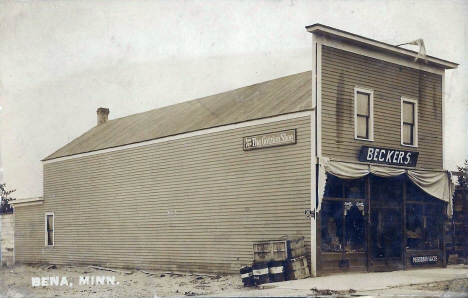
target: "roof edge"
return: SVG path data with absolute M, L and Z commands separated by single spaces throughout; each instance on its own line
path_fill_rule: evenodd
M 16 199 L 9 202 L 9 204 L 13 206 L 14 207 L 30 205 L 35 204 L 42 204 L 43 200 L 44 201 L 43 197 L 34 197 L 32 198 L 28 198 Z
M 341 30 L 331 27 L 317 23 L 312 25 L 306 26 L 307 31 L 314 34 L 320 34 L 330 36 L 334 38 L 337 38 L 373 48 L 396 55 L 402 56 L 410 58 L 416 58 L 418 53 L 417 52 L 398 47 L 390 44 L 379 41 L 365 37 Z M 459 64 L 438 58 L 431 56 L 427 55 L 426 57 L 429 63 L 433 64 L 437 67 L 445 69 L 456 69 Z
M 207 129 L 225 126 L 233 124 L 237 124 L 256 120 L 269 118 L 283 115 L 287 114 L 310 110 L 308 109 L 301 109 L 296 111 L 288 113 L 283 113 L 267 116 L 268 117 L 253 118 L 241 121 L 218 125 L 192 130 L 182 132 L 175 134 L 171 134 L 160 137 L 148 139 L 140 141 L 116 146 L 112 146 L 104 148 L 87 151 L 71 154 L 66 155 L 62 155 L 54 157 L 55 154 L 71 143 L 70 142 L 56 150 L 41 160 L 43 162 L 52 160 L 64 157 L 68 157 L 84 153 L 87 153 L 113 148 L 134 144 L 151 141 L 158 139 L 179 135 L 187 133 L 192 133 L 197 131 L 201 131 Z M 245 86 L 240 87 L 230 90 L 228 90 L 189 100 L 164 106 L 158 108 L 132 114 L 110 120 L 101 125 L 107 125 L 117 120 L 118 120 L 158 110 L 185 104 L 188 102 L 195 102 L 207 98 L 224 94 L 231 92 L 235 92 L 242 89 L 252 87 L 263 84 L 286 78 L 309 73 L 311 74 L 312 70 L 305 71 L 280 77 L 260 82 Z M 72 142 L 77 139 L 81 137 L 98 126 L 94 126 L 73 140 Z
M 219 128 L 228 126 L 233 125 L 237 125 L 243 123 L 260 120 L 273 118 L 276 117 L 290 115 L 298 113 L 311 111 L 316 110 L 313 108 L 302 109 L 297 111 L 286 113 L 279 114 L 266 117 L 248 119 L 248 120 L 236 122 L 220 125 L 207 127 L 205 128 L 182 132 L 176 134 L 168 135 L 156 138 L 144 140 L 136 142 L 124 144 L 122 145 L 114 146 L 103 148 L 72 154 L 55 157 L 51 158 L 47 157 L 41 160 L 42 163 L 47 162 L 62 158 L 71 157 L 78 155 L 91 153 L 100 151 L 105 150 L 118 148 L 142 143 L 149 142 L 166 138 L 174 137 L 206 130 Z

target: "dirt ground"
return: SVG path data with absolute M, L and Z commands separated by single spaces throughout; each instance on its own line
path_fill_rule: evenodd
M 416 285 L 404 287 L 405 288 L 420 290 L 429 291 L 438 291 L 449 292 L 464 293 L 468 293 L 468 277 L 463 279 L 454 280 L 450 281 L 436 282 L 420 285 Z
M 45 270 L 45 266 L 37 267 L 22 265 L 11 268 L 1 268 L 0 273 L 0 297 L 177 297 L 211 295 L 227 291 L 232 292 L 244 288 L 239 275 L 218 276 L 214 275 L 176 274 L 172 273 L 151 271 L 151 275 L 138 270 L 129 271 L 123 270 L 116 272 L 105 271 L 88 267 L 70 266 L 59 266 Z M 48 277 L 50 276 L 59 276 L 60 281 L 64 275 L 70 285 L 32 287 L 32 277 Z M 79 276 L 115 276 L 115 284 L 95 285 L 79 285 Z M 132 272 L 127 274 L 124 272 Z
M 210 275 L 182 274 L 163 272 L 135 270 L 129 271 L 116 268 L 116 272 L 106 271 L 85 266 L 57 266 L 53 268 L 46 268 L 46 266 L 30 266 L 23 265 L 12 268 L 0 268 L 0 297 L 150 297 L 177 297 L 200 296 L 237 296 L 294 296 L 298 297 L 313 296 L 322 297 L 326 296 L 341 297 L 360 295 L 386 294 L 393 295 L 405 293 L 415 295 L 444 295 L 448 293 L 459 296 L 468 296 L 468 278 L 457 279 L 450 281 L 444 281 L 390 288 L 383 291 L 376 291 L 361 293 L 351 290 L 344 292 L 311 288 L 310 290 L 298 291 L 276 288 L 274 284 L 265 285 L 265 290 L 254 288 L 244 288 L 239 275 L 228 275 L 224 276 Z M 32 287 L 32 277 L 50 277 L 52 276 L 66 277 L 69 285 L 55 286 L 44 286 Z M 95 285 L 79 285 L 79 276 L 115 276 L 115 284 Z

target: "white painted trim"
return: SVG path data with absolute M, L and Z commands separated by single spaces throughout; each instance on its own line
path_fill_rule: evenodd
M 401 99 L 401 119 L 400 119 L 401 143 L 402 146 L 417 148 L 418 146 L 418 115 L 419 111 L 418 106 L 418 100 L 416 99 L 411 98 L 402 96 Z M 414 143 L 413 145 L 405 144 L 403 142 L 403 103 L 406 102 L 410 102 L 414 104 L 414 136 L 413 134 L 414 139 Z
M 332 37 L 327 40 L 340 40 L 341 42 L 356 43 L 362 48 L 374 48 L 376 51 L 388 53 L 387 55 L 395 56 L 399 56 L 403 59 L 408 61 L 409 60 L 416 64 L 414 61 L 418 54 L 417 52 L 402 48 L 375 40 L 326 26 L 319 24 L 315 24 L 307 27 L 308 32 L 326 37 Z M 441 68 L 454 69 L 458 67 L 458 64 L 431 56 L 426 56 L 427 60 L 431 63 L 436 65 Z
M 322 152 L 322 123 L 321 119 L 322 113 L 322 86 L 321 82 L 322 78 L 322 45 L 321 41 L 317 38 L 317 54 L 316 58 L 317 68 L 317 105 L 316 109 L 317 121 L 317 143 L 316 156 L 321 156 Z
M 320 40 L 323 45 L 353 53 L 372 58 L 392 63 L 403 66 L 438 74 L 442 74 L 444 71 L 443 69 L 437 68 L 422 64 L 414 62 L 410 60 L 395 56 L 387 53 L 381 52 L 364 47 L 348 43 L 341 41 L 330 39 L 325 38 L 323 35 L 319 35 L 317 39 Z
M 38 204 L 42 204 L 43 200 L 43 198 L 41 197 L 35 197 L 33 198 L 25 198 L 13 200 L 9 202 L 10 205 L 14 207 L 20 206 L 33 205 Z
M 311 144 L 310 148 L 311 160 L 310 166 L 311 174 L 311 188 L 310 209 L 315 212 L 313 220 L 311 219 L 310 231 L 311 241 L 311 273 L 315 278 L 317 275 L 317 244 L 316 225 L 317 221 L 316 204 L 316 158 L 317 136 L 317 130 L 318 128 L 316 123 L 317 113 L 317 87 L 318 83 L 317 66 L 317 44 L 315 35 L 312 35 L 312 100 L 314 111 L 311 116 Z
M 318 218 L 317 217 L 318 214 L 316 209 L 317 191 L 316 178 L 318 174 L 316 170 L 317 159 L 316 155 L 315 146 L 311 145 L 311 164 L 310 162 L 311 169 L 311 203 L 310 205 L 311 211 L 314 211 L 314 217 L 311 221 L 311 270 L 312 276 L 317 277 L 317 241 L 316 226 Z M 315 124 L 315 113 L 311 117 L 311 142 L 315 142 L 314 141 L 316 137 Z
M 51 247 L 55 246 L 55 217 L 54 212 L 46 212 L 45 215 L 45 227 L 44 225 L 45 231 L 45 246 L 47 247 Z M 48 241 L 47 222 L 47 216 L 49 216 L 52 215 L 53 221 L 53 233 L 52 235 L 53 245 L 48 245 Z
M 441 97 L 442 103 L 442 111 L 441 116 L 442 130 L 442 168 L 445 168 L 445 158 L 446 140 L 445 142 L 446 133 L 445 122 L 446 124 L 445 117 L 445 72 L 443 72 L 442 75 L 442 99 Z
M 354 90 L 354 125 L 355 139 L 358 140 L 374 142 L 374 107 L 373 103 L 374 97 L 374 91 L 370 89 L 367 89 L 359 87 L 355 87 Z M 367 139 L 358 137 L 357 132 L 357 92 L 362 93 L 369 94 L 369 138 Z
M 16 264 L 16 248 L 15 250 L 16 244 L 15 238 L 16 224 L 16 216 L 14 211 L 13 214 L 13 266 L 17 265 Z
M 11 206 L 14 208 L 29 206 L 36 205 L 40 205 L 44 202 L 42 201 L 37 201 L 35 202 L 29 202 L 21 203 L 17 203 L 14 205 Z
M 316 110 L 317 104 L 316 84 L 317 76 L 316 64 L 317 46 L 316 41 L 317 37 L 314 35 L 312 35 L 312 84 L 312 89 L 311 87 L 312 93 L 312 106 L 314 110 Z
M 204 129 L 192 132 L 184 133 L 172 136 L 164 137 L 157 139 L 126 145 L 83 153 L 67 156 L 57 158 L 43 161 L 43 164 L 48 164 L 56 162 L 88 156 L 134 148 L 181 139 L 225 131 L 241 128 L 264 124 L 305 117 L 310 117 L 313 111 L 314 110 L 308 110 L 304 111 L 298 112 L 255 120 L 234 124 L 211 128 Z

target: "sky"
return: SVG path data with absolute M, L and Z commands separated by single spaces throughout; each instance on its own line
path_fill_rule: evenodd
M 42 165 L 41 160 L 96 125 L 96 109 L 103 106 L 110 109 L 109 120 L 309 70 L 312 66 L 311 34 L 306 31 L 305 26 L 318 23 L 391 44 L 399 44 L 420 38 L 424 38 L 427 54 L 461 64 L 458 69 L 446 71 L 446 137 L 445 168 L 451 170 L 462 164 L 467 155 L 467 116 L 468 80 L 467 37 L 468 1 L 455 0 L 439 1 L 293 1 L 270 0 L 266 1 L 0 1 L 0 180 L 6 183 L 8 189 L 17 189 L 14 197 L 21 198 L 42 196 Z

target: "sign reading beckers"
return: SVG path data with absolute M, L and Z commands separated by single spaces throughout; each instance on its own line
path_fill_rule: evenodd
M 246 151 L 255 149 L 259 149 L 278 146 L 282 146 L 287 145 L 296 144 L 296 129 L 290 130 L 270 133 L 266 134 L 247 137 L 243 137 L 243 149 Z
M 362 146 L 359 157 L 359 161 L 365 162 L 394 165 L 415 167 L 416 165 L 419 153 L 414 151 L 406 151 L 384 148 L 371 147 L 367 146 Z

